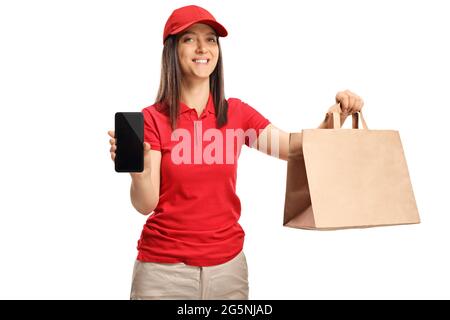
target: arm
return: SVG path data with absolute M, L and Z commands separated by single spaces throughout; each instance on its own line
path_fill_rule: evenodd
M 153 212 L 157 205 L 159 200 L 160 184 L 160 175 L 161 155 L 161 151 L 149 150 L 149 158 L 151 163 L 149 172 L 145 172 L 131 175 L 132 179 L 130 190 L 131 201 L 134 208 L 140 213 L 144 215 L 147 215 Z
M 278 128 L 272 124 L 269 124 L 261 133 L 255 141 L 251 147 L 256 149 L 264 153 L 278 158 L 282 160 L 287 160 L 289 152 L 289 137 L 290 133 L 284 131 Z M 320 124 L 319 128 L 326 125 L 325 121 Z M 276 151 L 278 147 L 278 152 Z
M 271 155 L 283 160 L 287 160 L 289 152 L 289 133 L 286 132 L 278 128 L 271 124 L 269 124 L 258 137 L 251 146 L 266 154 Z M 341 126 L 349 115 L 361 110 L 364 104 L 363 100 L 357 95 L 348 90 L 336 93 L 336 102 L 340 104 L 340 108 L 335 105 L 330 108 L 327 113 L 325 118 L 319 126 L 318 129 L 326 129 L 333 128 L 333 121 L 332 112 L 339 109 Z
M 269 124 L 261 133 L 255 141 L 251 147 L 256 149 L 268 155 L 274 156 L 282 160 L 287 160 L 289 152 L 289 137 L 290 133 L 284 131 L 278 128 L 272 124 Z M 328 112 L 326 117 L 320 124 L 318 128 L 321 129 L 325 129 L 332 128 L 333 124 L 332 121 L 332 117 Z M 348 115 L 346 114 L 341 114 L 341 126 L 346 119 Z M 277 149 L 278 147 L 278 153 L 276 149 Z

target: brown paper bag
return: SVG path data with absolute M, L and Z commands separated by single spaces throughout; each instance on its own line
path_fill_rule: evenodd
M 302 130 L 302 133 L 291 133 L 290 137 L 284 217 L 284 226 L 298 228 L 327 230 L 333 229 L 371 227 L 376 226 L 420 223 L 420 221 L 399 133 L 392 130 L 369 130 L 360 112 L 353 115 L 353 129 L 341 129 L 339 113 L 333 112 L 334 129 L 314 129 Z M 358 117 L 361 121 L 364 129 L 358 129 Z

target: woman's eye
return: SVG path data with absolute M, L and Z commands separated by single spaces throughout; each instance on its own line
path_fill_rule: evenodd
M 208 40 L 211 42 L 216 42 L 216 38 L 209 38 Z
M 189 41 L 194 39 L 191 38 L 186 38 L 185 37 L 184 42 L 191 42 Z

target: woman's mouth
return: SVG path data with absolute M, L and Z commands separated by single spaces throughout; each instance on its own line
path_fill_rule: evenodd
M 209 59 L 193 59 L 192 61 L 197 64 L 207 64 L 209 61 Z

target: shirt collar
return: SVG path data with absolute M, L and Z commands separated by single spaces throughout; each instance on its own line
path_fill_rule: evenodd
M 212 94 L 210 91 L 207 103 L 205 108 L 208 113 L 215 114 L 215 110 L 214 103 L 212 96 Z M 194 108 L 191 108 L 184 103 L 180 101 L 180 113 L 184 113 L 194 109 L 195 110 Z

